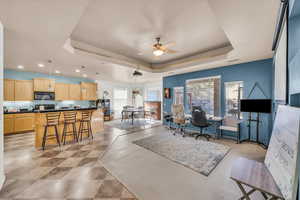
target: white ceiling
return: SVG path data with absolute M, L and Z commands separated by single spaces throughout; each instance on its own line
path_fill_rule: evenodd
M 152 82 L 160 79 L 165 75 L 217 67 L 273 57 L 271 49 L 277 14 L 280 1 L 276 0 L 263 1 L 259 0 L 244 1 L 236 0 L 163 0 L 154 0 L 150 2 L 146 0 L 134 0 L 130 1 L 118 0 L 113 1 L 95 0 L 58 0 L 44 1 L 28 0 L 24 1 L 14 0 L 0 0 L 0 18 L 5 28 L 5 68 L 16 69 L 17 65 L 24 65 L 26 70 L 30 71 L 45 72 L 60 70 L 63 75 L 76 76 L 82 76 L 82 73 L 75 73 L 75 69 L 85 66 L 84 72 L 92 79 L 131 83 L 137 82 Z M 171 48 L 179 52 L 171 55 L 165 55 L 155 60 L 151 53 L 153 41 L 156 36 L 161 36 L 163 42 L 175 41 L 176 45 Z M 136 67 L 144 72 L 144 76 L 138 80 L 134 80 L 131 75 Z M 46 68 L 37 68 L 37 62 L 46 64 Z M 69 51 L 64 48 L 66 41 L 70 41 Z M 45 62 L 50 59 L 54 61 L 50 66 Z M 238 59 L 233 62 L 227 62 L 233 59 Z M 99 75 L 94 74 L 99 71 Z

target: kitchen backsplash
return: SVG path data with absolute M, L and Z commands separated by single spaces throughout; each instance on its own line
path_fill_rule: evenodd
M 44 101 L 46 100 L 39 101 L 35 100 L 37 101 L 5 101 L 3 102 L 3 106 L 10 110 L 13 109 L 18 109 L 16 110 L 23 109 L 33 109 L 35 105 L 42 104 L 54 104 L 56 108 L 69 107 L 79 106 L 82 108 L 87 108 L 95 105 L 94 104 L 92 101 Z

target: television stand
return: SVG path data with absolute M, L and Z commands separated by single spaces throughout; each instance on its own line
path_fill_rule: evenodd
M 263 143 L 259 141 L 259 130 L 260 116 L 259 118 L 260 113 L 257 113 L 257 115 L 256 119 L 254 119 L 252 118 L 252 114 L 250 111 L 249 116 L 249 117 L 247 121 L 248 121 L 248 138 L 245 139 L 240 141 L 240 143 L 247 142 L 255 143 L 261 146 L 265 149 L 267 149 L 267 145 L 266 145 Z M 251 140 L 251 123 L 254 122 L 256 123 L 256 138 L 255 140 Z

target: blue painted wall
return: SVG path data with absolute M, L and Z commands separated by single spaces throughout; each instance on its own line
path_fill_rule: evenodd
M 93 80 L 84 78 L 70 77 L 61 76 L 55 75 L 51 75 L 40 73 L 31 72 L 19 71 L 9 69 L 5 69 L 4 72 L 4 77 L 5 79 L 26 80 L 31 80 L 34 78 L 48 78 L 55 79 L 56 82 L 63 83 L 74 84 L 78 84 L 81 82 L 94 82 Z M 79 105 L 82 107 L 89 107 L 91 102 L 87 101 L 39 101 L 27 102 L 21 101 L 17 101 L 15 102 L 4 102 L 4 106 L 5 106 L 9 108 L 30 108 L 35 105 L 38 104 L 54 104 L 58 107 L 63 107 L 68 106 Z
M 244 97 L 247 97 L 251 89 L 256 82 L 258 82 L 264 91 L 268 98 L 272 98 L 273 94 L 273 63 L 272 59 L 264 60 L 241 64 L 229 66 L 213 69 L 200 71 L 177 75 L 166 77 L 164 77 L 163 82 L 163 87 L 166 88 L 180 87 L 185 87 L 186 80 L 221 75 L 221 113 L 224 117 L 225 109 L 225 101 L 224 82 L 237 81 L 244 81 Z M 260 140 L 267 144 L 269 140 L 272 128 L 272 116 L 269 114 L 261 114 L 262 122 L 260 126 L 260 130 L 261 136 Z M 174 99 L 163 99 L 163 112 L 171 112 L 171 106 Z M 241 126 L 241 133 L 243 139 L 248 135 L 247 123 L 243 122 Z M 257 88 L 252 94 L 251 98 L 265 98 L 261 92 Z M 252 129 L 251 138 L 254 139 L 255 137 L 255 125 Z M 244 119 L 247 119 L 248 115 L 245 113 L 243 113 Z M 173 92 L 171 89 L 171 93 Z
M 57 83 L 58 82 L 63 83 L 77 84 L 81 82 L 94 82 L 94 81 L 90 79 L 73 77 L 68 77 L 56 75 L 51 75 L 40 73 L 32 72 L 18 71 L 9 69 L 5 69 L 4 72 L 4 78 L 10 79 L 21 80 L 31 80 L 34 78 L 48 78 L 55 79 Z

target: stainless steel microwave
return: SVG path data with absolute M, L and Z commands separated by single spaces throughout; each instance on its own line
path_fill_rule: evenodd
M 34 92 L 34 100 L 55 100 L 55 93 L 53 92 Z

